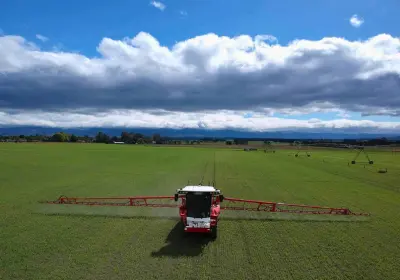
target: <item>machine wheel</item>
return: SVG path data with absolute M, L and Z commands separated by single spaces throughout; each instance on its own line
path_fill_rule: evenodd
M 217 237 L 217 226 L 215 226 L 211 228 L 211 237 L 212 239 L 216 239 Z
M 184 237 L 185 235 L 186 237 L 187 233 L 185 230 L 185 225 L 183 221 L 181 220 L 179 224 L 179 227 L 183 234 Z

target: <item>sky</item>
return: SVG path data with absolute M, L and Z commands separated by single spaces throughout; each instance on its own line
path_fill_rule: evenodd
M 399 0 L 305 0 L 301 1 L 183 0 L 150 1 L 142 0 L 97 1 L 3 0 L 0 4 L 0 126 L 32 125 L 66 127 L 152 127 L 175 128 L 236 129 L 253 131 L 350 129 L 362 132 L 400 132 L 400 18 L 398 14 L 400 4 Z

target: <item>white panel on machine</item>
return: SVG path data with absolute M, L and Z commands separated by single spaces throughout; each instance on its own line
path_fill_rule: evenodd
M 187 225 L 188 227 L 203 228 L 210 228 L 210 224 L 211 220 L 210 217 L 206 218 L 197 218 L 187 217 Z

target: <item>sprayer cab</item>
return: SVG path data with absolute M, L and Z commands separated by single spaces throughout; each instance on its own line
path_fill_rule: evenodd
M 220 190 L 216 189 L 212 186 L 188 186 L 177 190 L 175 194 L 175 202 L 181 197 L 182 201 L 179 211 L 182 223 L 183 223 L 185 232 L 200 232 L 211 233 L 215 238 L 217 233 L 217 225 L 220 212 L 220 202 L 222 202 L 224 198 Z

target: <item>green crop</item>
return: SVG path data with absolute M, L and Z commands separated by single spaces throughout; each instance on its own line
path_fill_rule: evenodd
M 400 279 L 400 157 L 384 151 L 374 151 L 370 155 L 375 165 L 347 165 L 354 155 L 349 150 L 311 150 L 311 157 L 294 158 L 294 150 L 278 149 L 275 154 L 258 151 L 246 152 L 241 150 L 193 147 L 148 147 L 136 145 L 76 144 L 7 144 L 0 144 L 0 279 L 239 279 Z M 223 213 L 216 241 L 196 235 L 184 237 L 178 225 L 178 211 L 135 209 L 128 207 L 87 207 L 79 206 L 65 207 L 37 204 L 41 200 L 56 200 L 60 195 L 73 196 L 106 196 L 173 195 L 176 189 L 184 186 L 189 182 L 196 185 L 204 175 L 204 185 L 213 180 L 215 152 L 216 186 L 228 197 L 349 208 L 354 211 L 372 213 L 369 219 L 353 220 L 331 217 L 270 214 L 253 219 L 246 213 Z M 387 173 L 378 173 L 379 168 L 387 168 Z

